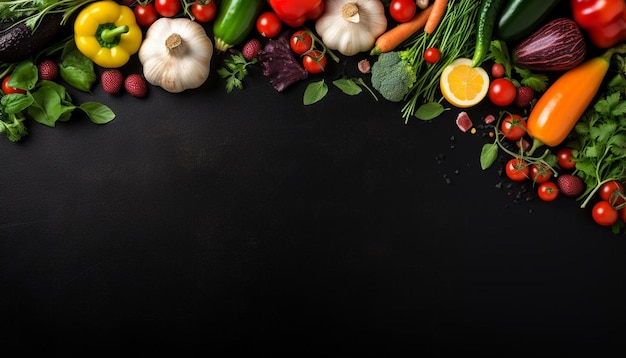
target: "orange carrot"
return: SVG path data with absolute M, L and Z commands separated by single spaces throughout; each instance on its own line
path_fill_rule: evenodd
M 432 4 L 433 9 L 424 26 L 424 32 L 428 34 L 432 34 L 435 30 L 441 21 L 445 13 L 447 8 L 448 0 L 435 0 Z
M 424 27 L 433 9 L 433 3 L 426 8 L 422 10 L 407 22 L 401 23 L 385 32 L 376 39 L 374 48 L 370 52 L 371 55 L 377 55 L 381 53 L 388 52 L 393 50 L 405 41 L 412 35 Z

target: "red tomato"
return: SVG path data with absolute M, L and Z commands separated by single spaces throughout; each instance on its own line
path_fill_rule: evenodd
M 504 77 L 505 73 L 505 69 L 503 64 L 498 63 L 494 63 L 491 68 L 491 71 L 492 77 L 497 78 L 499 78 Z
M 389 10 L 391 18 L 394 20 L 401 23 L 406 22 L 412 19 L 415 15 L 417 11 L 417 6 L 415 0 L 392 0 L 389 6 Z
M 139 4 L 134 7 L 133 11 L 138 25 L 144 27 L 148 27 L 154 23 L 157 19 L 159 15 L 156 10 L 154 3 L 150 2 L 145 5 Z
M 438 48 L 432 47 L 427 49 L 426 49 L 424 53 L 424 60 L 428 63 L 433 64 L 439 61 L 441 54 Z
M 540 199 L 547 202 L 554 201 L 558 196 L 559 192 L 557 184 L 551 181 L 547 181 L 542 183 L 541 183 L 538 188 L 538 195 Z
M 309 73 L 313 74 L 317 74 L 323 72 L 326 66 L 327 60 L 326 55 L 322 52 L 318 50 L 311 50 L 304 55 L 303 60 L 303 66 Z
M 5 95 L 8 94 L 25 94 L 26 92 L 25 90 L 17 88 L 11 87 L 8 84 L 8 83 L 10 79 L 10 75 L 4 78 L 2 82 L 2 91 Z
M 505 169 L 506 174 L 508 178 L 514 181 L 521 181 L 525 180 L 529 178 L 530 171 L 528 163 L 524 160 L 520 158 L 511 158 L 507 163 Z
M 592 217 L 596 223 L 602 226 L 610 226 L 616 223 L 619 217 L 616 209 L 607 201 L 603 200 L 597 202 L 592 209 Z
M 516 141 L 520 139 L 525 135 L 527 130 L 527 126 L 526 119 L 521 116 L 516 114 L 514 114 L 505 116 L 501 123 L 501 130 L 505 138 L 510 139 L 508 140 Z
M 552 178 L 553 172 L 546 164 L 542 163 L 533 163 L 530 167 L 530 178 L 536 183 L 541 184 L 546 182 Z
M 298 30 L 291 35 L 290 42 L 290 46 L 293 52 L 299 55 L 301 55 L 307 52 L 312 49 L 313 39 L 310 33 L 305 30 Z
M 274 12 L 268 11 L 263 13 L 257 18 L 256 27 L 258 32 L 263 36 L 268 38 L 272 38 L 277 36 L 280 32 L 282 28 L 282 22 L 278 16 Z
M 573 158 L 573 148 L 564 147 L 558 150 L 556 155 L 557 157 L 558 165 L 563 169 L 569 170 L 574 169 L 576 164 Z
M 607 182 L 602 185 L 599 190 L 599 195 L 601 199 L 609 202 L 614 206 L 618 206 L 625 202 L 624 195 L 624 189 L 621 183 L 615 180 Z
M 180 0 L 155 0 L 154 2 L 156 10 L 161 16 L 166 17 L 172 17 L 178 14 L 181 8 L 181 4 Z
M 217 8 L 216 4 L 214 0 L 196 0 L 191 7 L 191 12 L 197 22 L 206 23 L 212 21 L 215 17 L 217 12 Z
M 515 85 L 509 80 L 505 78 L 497 78 L 490 82 L 488 96 L 492 103 L 498 106 L 504 107 L 512 104 L 515 99 L 517 92 Z

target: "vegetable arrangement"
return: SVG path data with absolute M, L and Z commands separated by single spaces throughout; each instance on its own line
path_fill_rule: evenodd
M 500 110 L 498 116 L 485 116 L 485 125 L 493 129 L 494 140 L 483 145 L 479 160 L 483 170 L 492 166 L 501 154 L 508 156 L 503 171 L 512 182 L 533 181 L 539 198 L 548 201 L 557 200 L 559 194 L 581 200 L 583 209 L 595 201 L 591 216 L 602 226 L 612 226 L 617 233 L 624 227 L 626 133 L 624 120 L 626 8 L 623 0 L 480 0 L 219 0 L 62 0 L 11 0 L 0 3 L 0 74 L 3 81 L 0 102 L 0 130 L 13 142 L 27 137 L 26 123 L 30 120 L 49 126 L 68 120 L 75 109 L 83 111 L 94 123 L 104 124 L 116 117 L 111 109 L 95 102 L 73 104 L 68 90 L 56 81 L 59 77 L 73 89 L 90 93 L 98 79 L 106 94 L 119 97 L 122 88 L 135 97 L 145 97 L 149 85 L 171 93 L 199 89 L 213 72 L 222 79 L 225 92 L 244 89 L 246 77 L 252 68 L 258 68 L 277 93 L 287 91 L 297 82 L 308 81 L 302 93 L 302 105 L 313 105 L 324 99 L 332 85 L 346 95 L 360 95 L 364 88 L 375 100 L 399 102 L 400 116 L 407 125 L 412 119 L 433 120 L 445 111 L 472 107 L 486 101 Z M 342 67 L 349 56 L 358 58 L 359 77 L 347 77 Z M 460 112 L 456 119 L 460 130 L 472 134 L 473 124 L 466 112 Z M 128 73 L 126 65 L 133 56 L 139 60 L 143 73 Z M 58 38 L 64 28 L 70 28 L 70 38 Z

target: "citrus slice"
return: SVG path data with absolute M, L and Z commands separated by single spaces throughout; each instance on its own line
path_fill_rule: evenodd
M 460 108 L 467 108 L 478 104 L 487 94 L 489 87 L 489 77 L 486 71 L 481 67 L 471 67 L 472 60 L 468 58 L 458 58 L 445 67 L 440 77 L 440 87 L 443 96 L 450 104 Z

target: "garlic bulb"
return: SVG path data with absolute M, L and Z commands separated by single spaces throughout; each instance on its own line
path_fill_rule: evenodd
M 384 7 L 380 0 L 326 0 L 324 13 L 315 21 L 315 28 L 322 41 L 329 49 L 339 51 L 342 55 L 351 56 L 361 52 L 371 50 L 378 36 L 385 32 L 387 25 L 387 20 Z
M 189 89 L 197 88 L 207 80 L 210 72 L 210 63 L 213 53 L 213 45 L 204 28 L 198 23 L 187 18 L 173 18 L 161 17 L 149 27 L 138 53 L 139 59 L 143 67 L 143 74 L 147 81 L 153 85 L 161 87 L 169 92 L 176 93 Z

